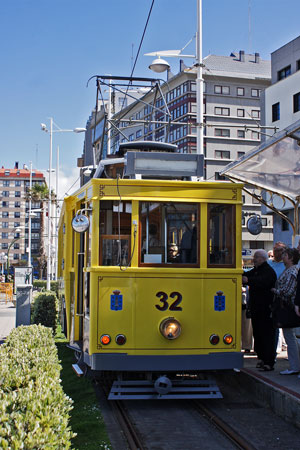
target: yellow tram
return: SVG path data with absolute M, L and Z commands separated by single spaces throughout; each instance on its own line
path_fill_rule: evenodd
M 65 198 L 59 225 L 59 276 L 62 282 L 61 298 L 63 327 L 71 347 L 76 351 L 79 359 L 77 370 L 84 365 L 99 373 L 114 372 L 119 375 L 118 395 L 128 391 L 133 382 L 123 374 L 136 373 L 141 383 L 152 383 L 154 391 L 144 398 L 162 397 L 173 394 L 176 374 L 193 373 L 196 378 L 207 371 L 242 367 L 241 340 L 241 232 L 242 184 L 227 182 L 187 181 L 187 176 L 176 179 L 157 179 L 153 176 L 124 176 L 124 165 L 131 166 L 126 158 L 137 152 L 126 149 L 119 159 L 107 160 L 100 171 L 100 177 L 93 178 L 72 195 Z M 186 164 L 174 154 L 173 159 L 161 162 L 161 150 L 155 163 L 157 167 L 168 166 L 174 175 L 175 161 L 182 171 Z M 128 398 L 139 397 L 131 392 Z M 149 168 L 149 163 L 139 166 Z

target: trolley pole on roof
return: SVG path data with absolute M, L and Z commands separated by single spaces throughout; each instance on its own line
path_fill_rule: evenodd
M 196 45 L 196 55 L 191 55 L 183 54 L 182 52 L 189 43 L 181 50 L 158 51 L 145 54 L 145 56 L 154 56 L 157 58 L 148 67 L 155 72 L 160 73 L 171 68 L 168 62 L 161 58 L 162 57 L 196 58 L 197 77 L 196 80 L 196 93 L 197 115 L 197 142 L 196 153 L 204 156 L 203 119 L 203 72 L 202 49 L 202 0 L 197 0 L 197 22 Z M 204 177 L 198 177 L 201 179 Z

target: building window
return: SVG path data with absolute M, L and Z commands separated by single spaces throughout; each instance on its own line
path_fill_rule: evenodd
M 15 197 L 21 197 L 21 191 L 15 191 Z
M 244 117 L 245 115 L 245 110 L 243 109 L 237 109 L 237 116 L 240 117 Z
M 134 141 L 134 134 L 130 134 L 129 137 L 129 141 Z
M 215 136 L 230 137 L 230 131 L 231 130 L 227 129 L 216 128 L 215 131 Z
M 19 249 L 20 247 L 19 243 L 15 243 L 14 245 L 14 249 Z
M 300 92 L 293 95 L 293 109 L 294 107 L 293 112 L 295 113 L 299 111 L 300 111 Z
M 15 202 L 15 206 L 16 208 L 20 208 L 21 207 L 21 203 L 19 202 Z
M 139 129 L 136 133 L 136 138 L 140 138 L 142 135 L 142 131 L 140 130 Z
M 259 133 L 256 131 L 251 131 L 251 139 L 258 140 L 259 140 Z
M 251 117 L 254 118 L 260 118 L 260 111 L 258 110 L 252 110 L 251 113 Z
M 278 102 L 272 105 L 272 122 L 279 120 L 280 120 L 280 103 Z
M 297 60 L 296 63 L 296 69 L 297 71 L 300 70 L 300 60 Z
M 220 159 L 230 159 L 230 151 L 224 150 L 215 150 L 215 158 Z
M 2 196 L 5 197 L 9 197 L 9 191 L 2 191 Z
M 14 218 L 20 218 L 20 212 L 14 212 Z
M 230 88 L 229 86 L 225 86 L 215 85 L 214 88 L 214 92 L 217 94 L 221 94 L 226 95 L 230 94 Z
M 244 96 L 245 94 L 244 88 L 242 87 L 237 87 L 237 96 Z
M 10 180 L 3 180 L 3 186 L 5 187 L 9 187 L 10 185 Z
M 9 207 L 9 202 L 5 201 L 2 201 L 2 207 Z
M 230 115 L 230 110 L 229 108 L 221 107 L 215 107 L 214 112 L 215 110 L 215 115 L 219 115 L 228 116 Z
M 279 81 L 289 76 L 290 74 L 291 76 L 291 65 L 290 65 L 286 67 L 277 72 L 277 76 L 278 80 Z
M 245 204 L 245 195 L 242 195 L 242 203 Z
M 10 170 L 5 170 L 4 174 L 6 175 L 4 176 L 9 176 L 10 174 Z
M 19 254 L 18 253 L 14 253 L 13 258 L 15 260 L 19 260 Z
M 7 211 L 3 211 L 2 213 L 2 217 L 5 218 L 9 217 L 9 212 Z
M 8 228 L 8 224 L 10 223 L 6 222 L 2 222 L 2 228 Z
M 262 226 L 267 226 L 268 225 L 267 220 L 267 218 L 261 218 L 261 222 Z
M 237 130 L 237 137 L 240 138 L 245 138 L 245 130 Z
M 14 222 L 14 228 L 20 227 L 20 222 Z
M 2 249 L 8 249 L 8 243 L 2 243 Z
M 2 232 L 2 239 L 8 239 L 8 232 Z
M 237 154 L 238 159 L 239 158 L 245 155 L 245 152 L 241 151 L 238 151 Z
M 249 243 L 250 245 L 250 249 L 256 250 L 259 249 L 264 249 L 264 241 L 252 241 L 252 239 Z
M 16 180 L 15 182 L 15 186 L 18 187 L 22 186 L 21 185 L 21 180 Z
M 260 95 L 260 90 L 258 89 L 251 89 L 251 96 L 254 97 L 259 97 Z

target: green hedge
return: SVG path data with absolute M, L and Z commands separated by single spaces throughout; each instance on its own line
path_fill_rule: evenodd
M 57 351 L 51 330 L 42 326 L 32 325 L 18 327 L 11 332 L 5 342 L 0 348 L 0 448 L 4 450 L 17 450 L 21 449 L 36 450 L 70 449 L 71 445 L 71 440 L 74 436 L 69 426 L 69 413 L 72 408 L 72 400 L 63 393 L 60 377 L 61 367 L 58 360 Z
M 44 290 L 45 292 L 47 285 L 47 281 L 45 280 L 34 280 L 33 283 L 33 288 L 35 289 Z M 50 281 L 50 290 L 55 292 L 58 297 L 58 281 Z
M 58 320 L 58 300 L 54 292 L 48 291 L 40 293 L 36 296 L 32 305 L 32 322 L 37 325 L 40 324 L 53 329 L 53 333 L 55 334 Z

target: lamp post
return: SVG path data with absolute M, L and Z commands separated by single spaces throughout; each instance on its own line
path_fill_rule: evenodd
M 48 190 L 49 188 L 48 211 L 48 233 L 47 256 L 47 284 L 46 289 L 50 291 L 51 271 L 51 240 L 52 242 L 51 235 L 51 205 L 52 201 L 51 196 L 51 182 L 52 160 L 52 151 L 53 133 L 62 132 L 73 132 L 78 133 L 85 132 L 86 128 L 62 129 L 55 124 L 52 117 L 50 117 L 50 127 L 49 131 L 44 123 L 41 123 L 41 127 L 42 131 L 49 133 L 50 137 L 49 161 L 49 183 Z M 53 130 L 53 123 L 57 127 Z
M 19 237 L 14 238 L 10 244 L 9 244 L 6 255 L 7 255 L 7 276 L 9 276 L 9 255 L 11 247 L 19 240 L 23 237 L 21 236 L 17 236 Z M 25 227 L 21 226 L 16 228 L 12 231 L 13 233 L 16 232 L 18 233 Z
M 196 46 L 196 55 L 187 55 L 182 53 L 185 47 L 180 50 L 172 50 L 152 52 L 144 55 L 149 56 L 156 56 L 156 58 L 149 66 L 150 69 L 158 73 L 160 73 L 170 68 L 169 63 L 160 57 L 173 57 L 196 58 L 197 75 L 196 84 L 196 93 L 197 115 L 197 154 L 204 155 L 203 136 L 203 72 L 202 49 L 202 0 L 197 0 L 197 23 Z

